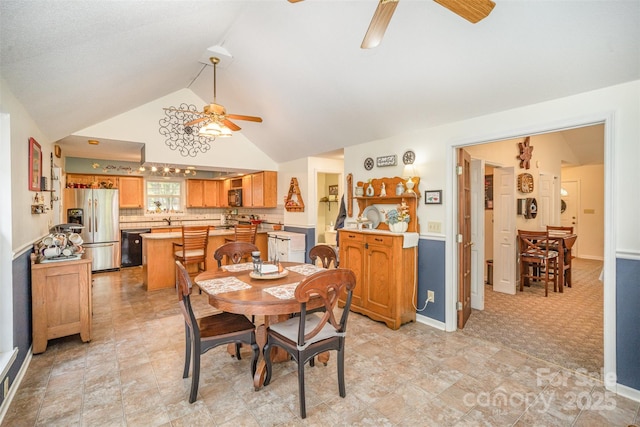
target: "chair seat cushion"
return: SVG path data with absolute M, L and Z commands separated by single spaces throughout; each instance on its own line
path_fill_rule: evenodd
M 174 253 L 175 257 L 182 258 L 183 256 L 187 258 L 198 257 L 203 257 L 204 255 L 204 250 L 200 249 L 195 249 L 193 250 L 187 250 L 183 252 L 182 250 L 177 251 Z
M 298 338 L 300 316 L 297 316 L 282 322 L 270 325 L 270 330 L 277 333 L 295 343 L 297 342 Z M 345 333 L 337 332 L 333 326 L 327 322 L 319 333 L 313 337 L 302 346 L 297 346 L 299 350 L 303 350 L 310 345 L 320 341 L 338 336 L 345 336 Z M 316 314 L 308 314 L 305 319 L 305 335 L 312 331 L 319 323 L 322 318 Z
M 546 257 L 544 253 L 542 253 L 531 251 L 527 251 L 521 254 L 522 257 L 530 257 L 544 259 L 549 259 L 558 257 L 558 252 L 554 251 L 549 251 L 546 255 Z
M 221 312 L 221 313 L 204 317 L 198 319 L 198 325 L 200 329 L 201 337 L 203 339 L 210 337 L 218 337 L 243 331 L 250 331 L 255 329 L 254 325 L 246 316 L 242 315 L 225 312 Z

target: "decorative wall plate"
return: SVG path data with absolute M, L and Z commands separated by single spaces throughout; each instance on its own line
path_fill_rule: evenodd
M 364 168 L 367 170 L 371 170 L 374 166 L 374 160 L 370 157 L 369 157 L 364 160 Z
M 403 155 L 403 162 L 405 165 L 409 164 L 413 164 L 415 160 L 415 153 L 411 150 L 407 150 Z
M 533 176 L 528 173 L 523 173 L 518 175 L 517 186 L 518 184 L 518 190 L 523 193 L 529 193 L 533 192 L 534 186 Z

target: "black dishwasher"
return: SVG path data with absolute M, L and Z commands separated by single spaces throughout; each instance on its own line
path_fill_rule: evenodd
M 138 266 L 142 265 L 142 239 L 139 234 L 146 233 L 150 233 L 151 229 L 130 229 L 128 230 L 121 230 L 121 266 L 124 267 Z

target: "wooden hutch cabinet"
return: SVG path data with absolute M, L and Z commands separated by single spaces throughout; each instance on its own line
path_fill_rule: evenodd
M 365 315 L 375 320 L 384 322 L 388 327 L 395 330 L 405 323 L 416 320 L 417 252 L 417 243 L 405 248 L 405 234 L 389 232 L 387 224 L 381 222 L 376 229 L 339 229 L 340 267 L 351 269 L 355 274 L 357 283 L 352 299 L 351 310 Z M 353 198 L 358 202 L 361 216 L 366 207 L 376 204 L 398 205 L 404 202 L 408 207 L 411 216 L 407 232 L 416 233 L 419 228 L 417 218 L 417 203 L 419 194 L 416 183 L 415 193 L 405 193 L 401 195 L 358 197 Z M 378 190 L 373 194 L 379 194 L 380 185 L 383 181 L 391 194 L 400 178 L 385 178 L 372 181 L 372 185 Z M 344 296 L 339 302 L 344 305 Z
M 34 253 L 31 260 L 32 288 L 33 354 L 45 352 L 49 340 L 79 333 L 82 341 L 87 342 L 91 340 L 92 316 L 92 299 L 91 258 L 59 262 L 44 263 L 36 264 Z

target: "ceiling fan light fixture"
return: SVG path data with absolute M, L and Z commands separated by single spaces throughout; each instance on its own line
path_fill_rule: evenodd
M 222 132 L 222 128 L 221 127 L 218 123 L 214 122 L 211 122 L 206 125 L 200 128 L 199 133 L 200 136 L 215 137 L 220 136 Z
M 227 127 L 223 125 L 222 127 L 221 125 L 221 132 L 219 135 L 219 137 L 231 137 L 232 135 L 232 130 Z

